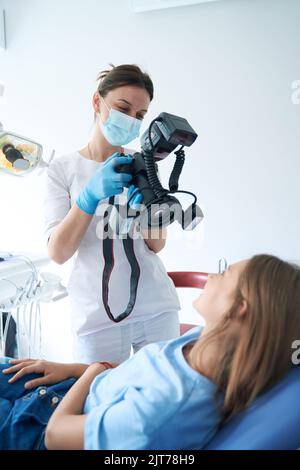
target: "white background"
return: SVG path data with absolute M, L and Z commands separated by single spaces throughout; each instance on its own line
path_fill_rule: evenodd
M 144 13 L 132 13 L 129 0 L 1 0 L 0 4 L 6 11 L 7 35 L 7 49 L 0 52 L 0 82 L 5 83 L 5 97 L 0 102 L 0 119 L 7 129 L 27 136 L 43 144 L 45 159 L 55 147 L 58 156 L 80 148 L 86 144 L 93 121 L 91 97 L 96 85 L 96 75 L 110 64 L 136 63 L 150 73 L 155 85 L 155 97 L 144 124 L 144 130 L 158 113 L 166 111 L 185 117 L 200 135 L 193 146 L 186 150 L 186 161 L 181 180 L 181 189 L 195 191 L 206 217 L 194 233 L 184 233 L 177 223 L 170 226 L 167 246 L 160 254 L 168 270 L 215 271 L 219 257 L 225 256 L 230 263 L 257 253 L 268 252 L 289 259 L 300 259 L 300 173 L 299 144 L 300 106 L 292 102 L 292 83 L 300 78 L 300 0 L 226 0 Z M 22 180 L 0 174 L 0 199 L 1 215 L 0 250 L 45 251 L 42 229 L 42 197 L 43 177 L 36 174 Z M 63 301 L 44 310 L 45 352 L 50 357 L 63 360 L 70 357 L 68 302 Z M 200 322 L 190 305 L 197 292 L 180 291 L 182 302 L 181 319 L 187 321 Z M 159 164 L 163 182 L 167 183 L 174 160 L 172 155 Z M 53 265 L 53 270 L 67 278 L 69 265 L 61 267 Z

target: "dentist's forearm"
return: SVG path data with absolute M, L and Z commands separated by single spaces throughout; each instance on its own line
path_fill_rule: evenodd
M 48 243 L 48 253 L 50 258 L 58 264 L 62 264 L 72 257 L 78 248 L 89 226 L 93 216 L 86 213 L 79 208 L 76 203 L 75 203 L 66 216 L 57 226 L 51 234 Z
M 146 230 L 142 231 L 142 235 L 146 244 L 153 252 L 157 253 L 163 249 L 166 243 L 167 229 L 165 228 L 161 228 L 163 229 L 156 229 Z

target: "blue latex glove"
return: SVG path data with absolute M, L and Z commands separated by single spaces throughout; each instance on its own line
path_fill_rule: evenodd
M 83 211 L 90 215 L 94 214 L 100 200 L 122 193 L 124 188 L 129 186 L 129 183 L 132 179 L 132 175 L 127 173 L 119 173 L 115 171 L 116 166 L 122 164 L 128 164 L 132 163 L 132 158 L 130 155 L 126 156 L 120 156 L 120 153 L 115 153 L 107 159 L 104 164 L 92 177 L 88 182 L 85 187 L 80 193 L 76 201 L 78 207 Z
M 132 199 L 130 200 L 129 205 L 132 209 L 136 209 L 136 205 L 140 204 L 143 198 L 142 194 L 137 189 L 134 185 L 131 185 L 128 190 L 127 197 L 129 201 L 129 199 L 133 193 L 133 192 L 137 191 L 136 192 Z

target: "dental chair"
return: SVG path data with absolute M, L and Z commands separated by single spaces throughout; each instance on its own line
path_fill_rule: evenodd
M 205 450 L 293 450 L 300 449 L 300 366 L 295 366 L 284 378 L 271 389 L 258 397 L 248 409 L 232 418 L 229 422 L 219 428 L 216 434 L 206 446 Z M 169 276 L 173 281 L 176 288 L 196 288 L 203 289 L 209 274 L 201 272 L 168 272 Z M 196 326 L 191 324 L 180 324 L 180 330 L 181 334 Z

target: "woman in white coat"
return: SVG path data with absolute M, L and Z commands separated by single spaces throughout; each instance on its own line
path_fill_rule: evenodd
M 134 306 L 130 314 L 120 322 L 115 322 L 109 317 L 103 301 L 102 280 L 104 265 L 102 232 L 103 208 L 109 197 L 115 196 L 115 202 L 125 203 L 132 176 L 128 173 L 118 173 L 115 166 L 132 162 L 131 151 L 123 147 L 139 135 L 139 129 L 153 96 L 153 85 L 149 75 L 143 72 L 135 65 L 121 65 L 100 73 L 98 86 L 92 100 L 95 120 L 91 138 L 86 147 L 54 160 L 47 171 L 45 204 L 44 208 L 49 258 L 62 265 L 75 254 L 73 267 L 68 286 L 74 342 L 74 359 L 87 364 L 100 359 L 119 363 L 129 358 L 132 346 L 134 353 L 148 343 L 171 339 L 179 335 L 178 311 L 180 306 L 176 290 L 157 254 L 165 246 L 166 230 L 162 229 L 147 235 L 142 232 L 133 238 L 134 252 L 140 271 Z M 111 272 L 107 302 L 112 313 L 117 317 L 125 310 L 129 299 L 131 269 L 125 254 L 122 240 L 117 237 L 114 241 L 114 268 Z M 141 203 L 141 196 L 138 192 L 132 202 Z

